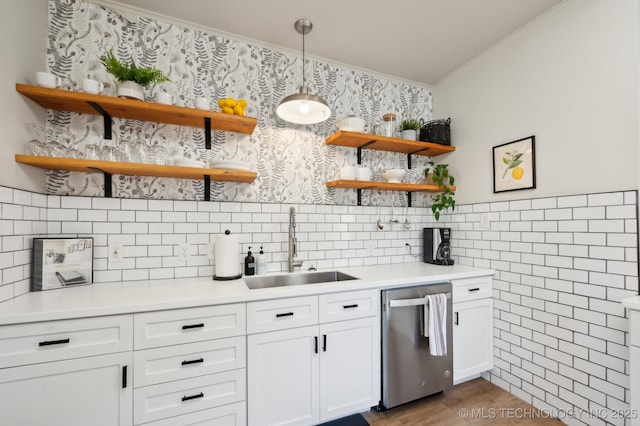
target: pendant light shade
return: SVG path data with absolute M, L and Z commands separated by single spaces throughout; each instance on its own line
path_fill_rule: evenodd
M 283 99 L 279 104 L 276 110 L 277 115 L 284 120 L 297 124 L 313 124 L 322 122 L 329 118 L 331 114 L 331 110 L 325 101 L 319 96 L 308 93 L 308 90 L 305 85 L 305 63 L 304 36 L 310 32 L 312 28 L 312 22 L 306 19 L 300 19 L 295 22 L 294 26 L 297 32 L 303 35 L 303 84 L 300 89 L 299 93 L 290 95 Z

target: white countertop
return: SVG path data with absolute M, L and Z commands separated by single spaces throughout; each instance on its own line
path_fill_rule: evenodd
M 456 279 L 493 275 L 494 271 L 461 265 L 441 266 L 418 262 L 412 263 L 381 265 L 335 269 L 360 279 L 356 280 L 250 290 L 242 279 L 226 281 L 215 281 L 210 277 L 107 283 L 28 293 L 0 304 L 0 325 L 30 322 L 120 314 L 244 302 L 336 292 L 441 282 Z
M 623 306 L 626 308 L 634 310 L 640 310 L 640 296 L 636 295 L 628 298 L 623 299 L 622 302 Z

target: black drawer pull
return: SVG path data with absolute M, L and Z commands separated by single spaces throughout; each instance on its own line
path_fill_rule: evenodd
M 127 374 L 128 366 L 126 365 L 125 364 L 122 368 L 122 387 L 123 389 L 127 388 Z
M 481 289 L 477 287 L 476 288 L 472 288 L 468 289 L 469 292 L 473 292 L 478 291 Z
M 457 312 L 455 312 L 455 319 L 454 323 L 455 325 L 459 325 L 459 313 Z
M 325 333 L 323 336 L 323 351 L 326 352 L 327 346 L 327 336 Z
M 204 395 L 201 391 L 199 394 L 188 396 L 183 396 L 182 399 L 183 402 L 186 401 L 204 397 Z
M 203 357 L 198 359 L 192 360 L 186 360 L 181 363 L 184 367 L 184 365 L 190 365 L 192 364 L 203 363 L 204 361 Z
M 318 351 L 318 337 L 316 336 L 314 336 L 315 347 L 314 351 L 317 355 Z
M 357 308 L 358 306 L 358 304 L 353 304 L 349 305 L 343 305 L 343 309 Z
M 291 316 L 295 315 L 294 314 L 294 312 L 288 312 L 284 313 L 278 313 L 276 314 L 276 318 Z
M 44 346 L 48 346 L 61 344 L 65 344 L 70 343 L 70 339 L 68 338 L 64 339 L 47 341 L 38 342 L 40 347 Z
M 182 327 L 183 330 L 199 328 L 203 328 L 204 326 L 203 322 L 198 324 L 184 325 Z

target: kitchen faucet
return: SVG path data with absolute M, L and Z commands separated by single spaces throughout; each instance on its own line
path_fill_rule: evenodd
M 303 262 L 304 261 L 298 260 L 299 261 L 294 260 L 297 254 L 297 239 L 295 235 L 296 220 L 295 219 L 295 211 L 294 207 L 290 207 L 289 214 L 289 221 L 288 244 L 288 272 L 293 272 L 295 267 L 301 267 Z

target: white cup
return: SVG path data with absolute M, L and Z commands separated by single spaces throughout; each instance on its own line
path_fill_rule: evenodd
M 340 179 L 347 180 L 356 180 L 357 176 L 357 167 L 351 166 L 345 166 L 340 169 Z
M 40 72 L 36 72 L 36 81 L 39 86 L 50 88 L 55 88 L 61 86 L 61 79 L 57 76 L 51 73 L 46 72 L 42 72 L 38 71 Z
M 161 92 L 157 93 L 156 98 L 157 103 L 168 105 L 172 105 L 175 104 L 175 100 L 176 100 L 174 95 L 164 92 Z M 207 107 L 201 109 L 208 109 L 208 104 Z
M 372 172 L 370 168 L 364 167 L 358 167 L 357 170 L 357 180 L 362 181 L 370 181 L 372 176 Z
M 90 94 L 97 94 L 101 93 L 104 89 L 104 85 L 103 83 L 96 80 L 85 78 L 87 79 L 83 79 L 82 84 L 82 88 L 83 92 Z
M 209 99 L 206 97 L 195 97 L 194 102 L 196 108 L 198 109 L 205 110 L 209 110 Z

